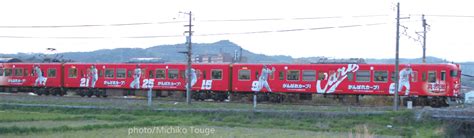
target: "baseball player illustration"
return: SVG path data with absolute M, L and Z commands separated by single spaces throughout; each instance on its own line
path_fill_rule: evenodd
M 408 96 L 410 91 L 410 76 L 413 77 L 414 77 L 414 75 L 412 69 L 410 65 L 408 65 L 408 66 L 400 71 L 399 76 L 399 83 L 398 90 L 401 91 L 404 86 L 406 88 L 405 93 L 406 96 Z
M 91 82 L 91 88 L 95 88 L 95 85 L 98 79 L 98 71 L 96 67 L 94 66 L 96 65 L 92 65 L 90 71 L 90 76 L 92 81 Z
M 265 87 L 268 90 L 266 91 L 272 92 L 272 91 L 267 81 L 269 77 L 269 75 L 273 73 L 275 70 L 274 66 L 272 69 L 270 69 L 266 66 L 268 65 L 263 65 L 262 72 L 261 70 L 261 75 L 259 76 L 258 81 L 254 81 L 252 85 L 252 90 L 255 91 L 261 91 L 261 89 Z
M 34 87 L 35 86 L 39 86 L 43 85 L 44 86 L 46 82 L 46 78 L 44 77 L 42 72 L 39 66 L 40 65 L 35 65 L 34 68 L 34 73 L 36 74 L 37 78 L 35 81 Z
M 140 79 L 142 72 L 141 74 L 141 69 L 139 65 L 137 63 L 136 68 L 134 71 L 134 75 L 133 76 L 134 80 L 130 83 L 130 88 L 135 89 L 140 89 Z

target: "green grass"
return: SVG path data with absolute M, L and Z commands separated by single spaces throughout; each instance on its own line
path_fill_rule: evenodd
M 366 133 L 372 135 L 419 136 L 424 137 L 439 136 L 444 134 L 437 131 L 443 128 L 441 123 L 432 120 L 428 120 L 417 122 L 413 119 L 413 115 L 410 111 L 390 112 L 380 115 L 362 115 L 339 117 L 326 117 L 306 115 L 307 116 L 277 116 L 260 113 L 245 112 L 239 113 L 195 113 L 173 112 L 159 112 L 147 110 L 102 110 L 80 109 L 48 108 L 14 107 L 8 106 L 0 106 L 0 116 L 10 116 L 6 121 L 0 122 L 0 137 L 15 134 L 26 136 L 36 136 L 36 134 L 41 134 L 47 136 L 53 134 L 69 135 L 77 133 L 85 134 L 90 131 L 95 132 L 98 130 L 110 131 L 114 130 L 121 131 L 127 128 L 135 127 L 176 126 L 210 126 L 218 128 L 241 128 L 261 130 L 272 130 L 265 134 L 279 135 L 276 130 L 301 131 L 310 133 L 321 132 L 329 132 L 347 134 Z M 51 127 L 38 126 L 42 122 L 47 122 Z M 33 125 L 22 124 L 20 122 L 31 122 Z M 394 126 L 388 129 L 387 125 Z M 239 136 L 245 136 L 246 134 L 239 134 Z M 260 134 L 255 131 L 256 135 Z
M 380 135 L 374 135 L 369 133 L 335 132 L 319 132 L 299 130 L 278 129 L 268 128 L 253 128 L 231 127 L 200 126 L 163 126 L 164 128 L 179 127 L 187 130 L 187 133 L 159 133 L 155 131 L 155 133 L 128 133 L 130 128 L 122 128 L 100 129 L 93 130 L 87 131 L 73 131 L 65 133 L 54 133 L 48 132 L 38 133 L 34 135 L 13 135 L 9 134 L 4 136 L 9 137 L 28 137 L 32 136 L 41 138 L 58 137 L 124 137 L 174 137 L 178 138 L 201 137 L 211 138 L 234 137 L 257 138 L 277 138 L 300 137 L 322 138 L 331 137 L 361 137 L 382 136 Z M 211 129 L 215 130 L 214 133 L 201 133 L 191 132 L 191 127 L 200 129 Z M 391 137 L 389 136 L 383 135 L 383 137 Z
M 89 98 L 77 98 L 47 97 L 25 96 L 27 97 L 4 98 L 0 97 L 0 103 L 5 103 L 32 104 L 38 104 L 61 105 L 84 106 L 95 106 L 116 108 L 131 109 L 148 109 L 149 107 L 146 100 L 122 99 L 118 100 L 118 99 Z M 253 103 L 239 103 L 217 102 L 193 102 L 190 106 L 184 102 L 165 101 L 158 99 L 154 99 L 153 103 L 151 107 L 157 109 L 169 109 L 173 108 L 182 109 L 240 109 L 249 110 L 253 109 Z M 372 108 L 364 107 L 333 106 L 329 107 L 325 106 L 297 105 L 281 104 L 260 103 L 257 105 L 257 109 L 280 110 L 305 111 L 349 111 L 354 112 L 377 111 L 385 111 L 390 109 L 376 107 Z

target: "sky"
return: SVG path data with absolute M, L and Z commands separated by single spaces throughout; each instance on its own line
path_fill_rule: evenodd
M 433 56 L 456 62 L 474 61 L 472 54 L 474 43 L 472 39 L 474 28 L 474 9 L 470 0 L 365 0 L 333 0 L 329 1 L 315 0 L 174 0 L 99 0 L 5 0 L 0 2 L 0 53 L 32 53 L 43 52 L 48 53 L 47 48 L 55 48 L 58 52 L 91 51 L 101 49 L 126 48 L 144 48 L 166 44 L 181 44 L 186 41 L 184 31 L 188 30 L 184 25 L 188 23 L 188 15 L 181 13 L 192 11 L 193 32 L 192 43 L 212 43 L 222 40 L 228 40 L 252 52 L 269 55 L 287 55 L 297 58 L 301 57 L 322 56 L 337 58 L 395 58 L 396 26 L 396 3 L 400 2 L 401 21 L 400 58 L 418 58 L 422 56 L 422 39 L 415 40 L 423 30 L 421 18 L 421 14 L 425 14 L 428 27 L 426 40 L 427 50 L 427 56 Z

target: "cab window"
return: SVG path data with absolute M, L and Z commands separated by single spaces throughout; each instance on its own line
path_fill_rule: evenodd
M 450 70 L 450 76 L 453 77 L 457 77 L 458 75 L 458 71 L 456 70 Z
M 3 76 L 4 72 L 4 69 L 2 68 L 0 68 L 0 76 Z

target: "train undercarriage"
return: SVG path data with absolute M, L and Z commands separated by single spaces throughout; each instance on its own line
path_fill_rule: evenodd
M 299 93 L 270 93 L 256 93 L 257 101 L 259 102 L 280 103 L 310 103 L 318 105 L 344 104 L 349 105 L 360 105 L 364 104 L 383 105 L 392 105 L 391 103 L 393 98 L 392 96 L 378 95 L 349 95 L 327 94 Z M 147 90 L 119 89 L 108 89 L 86 88 L 67 89 L 61 88 L 35 87 L 0 87 L 0 91 L 7 92 L 32 92 L 39 96 L 50 96 L 48 95 L 57 96 L 63 96 L 67 94 L 67 92 L 75 92 L 75 94 L 84 97 L 108 97 L 109 95 L 114 96 L 147 96 Z M 251 92 L 224 92 L 202 91 L 192 91 L 192 98 L 196 101 L 202 101 L 207 100 L 218 101 L 249 102 L 253 101 L 253 96 L 255 93 Z M 400 99 L 402 105 L 407 106 L 407 102 L 411 101 L 413 106 L 429 106 L 437 108 L 442 107 L 446 107 L 450 105 L 461 104 L 463 100 L 457 97 L 449 97 L 441 96 L 437 97 L 429 96 L 409 96 L 411 97 L 402 96 Z M 186 97 L 185 92 L 181 91 L 161 91 L 153 90 L 153 97 L 161 97 L 184 98 Z

